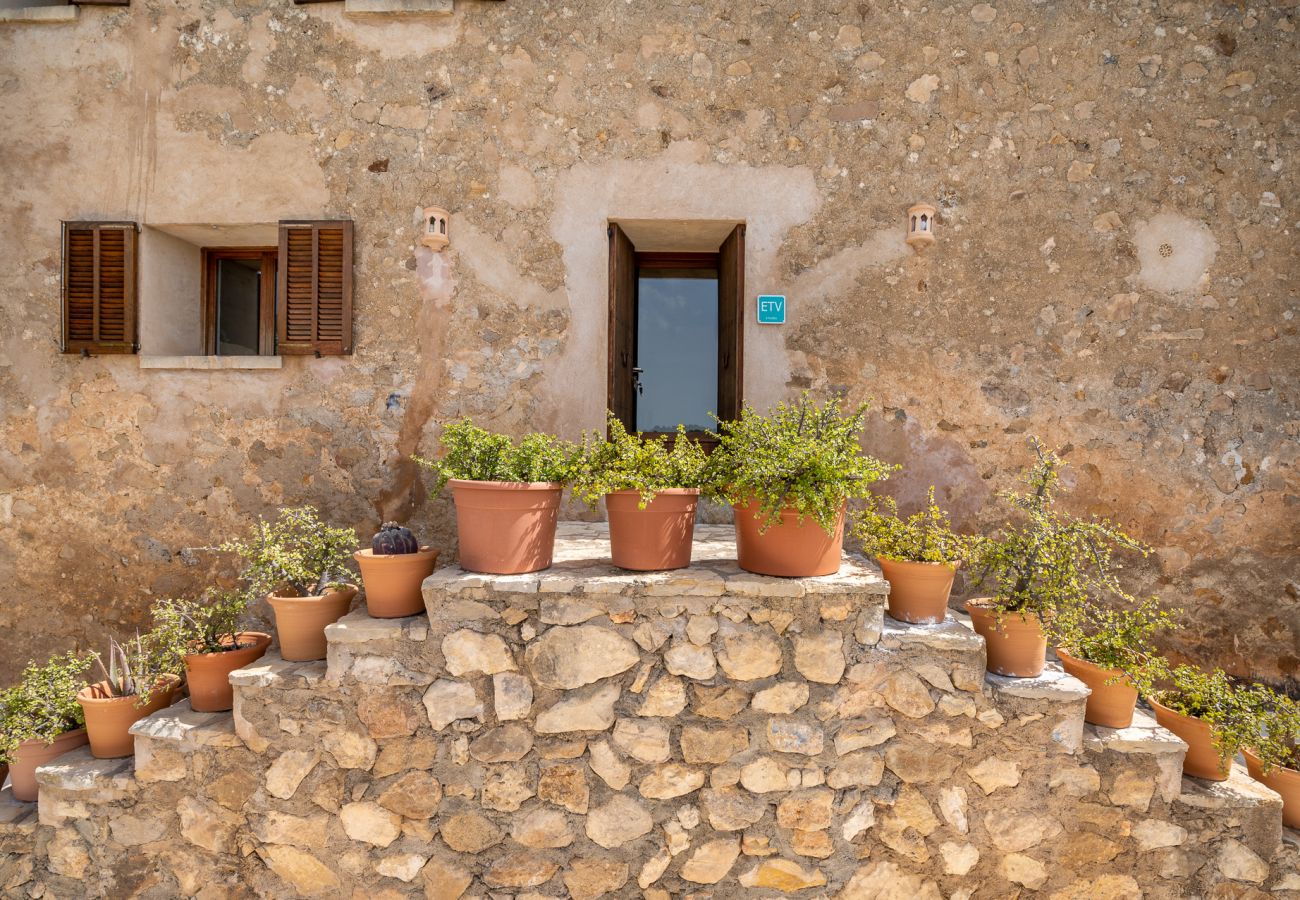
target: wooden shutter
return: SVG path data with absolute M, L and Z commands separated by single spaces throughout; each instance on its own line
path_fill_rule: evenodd
M 743 402 L 743 339 L 745 316 L 744 268 L 745 264 L 744 241 L 745 225 L 736 226 L 719 248 L 719 274 L 718 383 L 719 405 L 717 415 L 724 420 L 737 418 Z
M 127 222 L 63 222 L 63 241 L 62 351 L 66 353 L 134 353 L 136 349 L 136 224 Z
M 351 220 L 326 221 L 281 221 L 279 231 L 279 254 L 277 270 L 277 352 L 286 355 L 342 355 L 352 353 L 353 234 Z
M 609 229 L 609 332 L 608 407 L 630 432 L 635 432 L 635 383 L 633 369 L 635 365 L 635 304 L 637 281 L 635 249 L 631 241 L 617 224 L 610 224 Z

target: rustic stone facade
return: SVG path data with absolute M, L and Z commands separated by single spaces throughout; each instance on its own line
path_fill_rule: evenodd
M 367 529 L 387 518 L 409 519 L 431 544 L 454 549 L 445 500 L 430 504 L 408 455 L 430 449 L 437 422 L 466 413 L 505 431 L 552 428 L 570 436 L 600 424 L 605 395 L 605 223 L 608 218 L 725 219 L 749 223 L 748 291 L 789 294 L 790 323 L 746 334 L 746 395 L 760 406 L 804 388 L 876 400 L 867 449 L 906 467 L 887 488 L 912 504 L 933 481 L 963 527 L 991 527 L 1003 518 L 991 501 L 1023 465 L 1025 432 L 1069 448 L 1076 510 L 1110 514 L 1155 546 L 1138 586 L 1188 610 L 1177 651 L 1275 681 L 1296 677 L 1300 636 L 1296 534 L 1295 300 L 1296 14 L 1290 5 L 1119 0 L 1066 6 L 1013 0 L 974 4 L 764 2 L 439 2 L 443 17 L 350 16 L 343 2 L 297 6 L 286 0 L 135 0 L 129 9 L 86 6 L 65 25 L 0 24 L 0 150 L 7 184 L 0 212 L 0 576 L 15 600 L 0 608 L 7 644 L 0 680 L 27 660 L 141 625 L 152 596 L 201 590 L 223 565 L 202 551 L 281 503 L 314 502 L 333 520 Z M 110 217 L 157 227 L 225 226 L 320 215 L 356 222 L 356 354 L 338 359 L 289 359 L 270 371 L 147 370 L 135 356 L 82 359 L 58 354 L 59 220 Z M 920 199 L 939 206 L 938 244 L 918 258 L 903 243 L 903 210 Z M 417 210 L 433 203 L 452 210 L 452 246 L 439 255 L 417 246 Z
M 608 897 L 761 896 L 940 898 L 1029 894 L 1057 898 L 1300 897 L 1300 837 L 1281 839 L 1280 800 L 1236 769 L 1217 786 L 1180 777 L 1184 744 L 1143 715 L 1123 732 L 1086 726 L 1082 718 L 1087 689 L 1053 667 L 1039 680 L 984 676 L 983 641 L 962 622 L 908 627 L 882 616 L 885 585 L 874 570 L 851 564 L 834 577 L 790 581 L 753 576 L 736 569 L 726 528 L 703 527 L 693 569 L 649 576 L 622 575 L 595 560 L 604 543 L 599 526 L 563 525 L 558 567 L 533 576 L 493 577 L 442 569 L 424 583 L 429 616 L 374 621 L 360 609 L 330 628 L 328 662 L 291 664 L 272 656 L 234 674 L 234 714 L 194 714 L 184 702 L 137 725 L 136 761 L 91 761 L 83 749 L 40 771 L 40 809 L 0 804 L 0 890 L 7 896 L 243 896 Z

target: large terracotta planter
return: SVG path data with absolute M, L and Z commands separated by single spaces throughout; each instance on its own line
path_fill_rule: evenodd
M 191 706 L 197 712 L 217 712 L 230 710 L 233 705 L 233 691 L 228 679 L 231 672 L 250 664 L 263 656 L 271 643 L 271 635 L 259 632 L 242 632 L 237 636 L 238 648 L 217 653 L 190 654 L 185 657 L 186 676 Z
M 563 487 L 560 483 L 541 482 L 521 483 L 451 479 L 450 484 L 456 509 L 460 567 L 470 571 L 492 574 L 520 574 L 548 568 L 552 563 L 559 504 Z
M 1283 801 L 1283 822 L 1287 827 L 1300 829 L 1300 770 L 1286 767 L 1276 767 L 1264 774 L 1260 759 L 1247 749 L 1242 750 L 1250 776 L 1279 794 Z
M 1224 781 L 1230 776 L 1231 760 L 1222 761 L 1218 748 L 1214 745 L 1212 726 L 1204 720 L 1179 713 L 1148 697 L 1148 701 L 1153 709 L 1157 723 L 1170 731 L 1187 743 L 1188 749 L 1184 759 L 1183 774 L 1213 781 Z
M 59 734 L 50 745 L 38 740 L 26 741 L 19 745 L 10 764 L 11 791 L 14 799 L 26 802 L 37 801 L 39 792 L 34 770 L 60 756 L 86 744 L 88 739 L 85 727 Z
M 755 501 L 748 504 L 733 504 L 738 563 L 741 569 L 759 574 L 784 577 L 806 577 L 832 575 L 840 569 L 843 544 L 844 508 L 839 511 L 833 531 L 829 532 L 810 516 L 800 523 L 798 511 L 791 509 L 782 510 L 779 522 L 772 523 L 765 533 L 761 532 L 764 519 L 756 518 L 761 506 Z
M 170 705 L 180 680 L 177 675 L 166 675 L 152 692 L 147 703 L 137 705 L 137 696 L 114 697 L 109 694 L 106 682 L 99 682 L 82 689 L 77 696 L 77 701 L 83 707 L 91 752 L 94 757 L 103 759 L 125 757 L 134 755 L 134 738 L 128 731 L 134 723 Z
M 1129 678 L 1119 670 L 1104 668 L 1087 661 L 1072 656 L 1063 648 L 1058 647 L 1056 652 L 1065 671 L 1081 681 L 1092 690 L 1086 704 L 1085 721 L 1092 724 L 1110 728 L 1127 728 L 1132 724 L 1138 693 Z
M 353 555 L 360 569 L 368 615 L 378 618 L 393 618 L 409 616 L 424 612 L 421 584 L 434 570 L 439 552 L 428 547 L 421 547 L 416 553 L 398 554 L 376 554 L 370 549 L 359 550 Z
M 640 508 L 640 493 L 634 489 L 606 494 L 612 562 L 620 568 L 641 571 L 651 571 L 684 568 L 690 565 L 696 509 L 700 492 L 696 489 L 669 489 L 658 492 L 644 509 Z
M 324 629 L 346 615 L 358 591 L 355 586 L 348 586 L 319 595 L 299 597 L 271 593 L 267 599 L 274 610 L 281 657 L 287 661 L 309 661 L 325 659 L 327 653 L 327 644 Z
M 1045 667 L 1047 641 L 1038 615 L 1009 612 L 999 615 L 989 600 L 977 598 L 966 602 L 965 607 L 971 617 L 974 630 L 986 639 L 986 668 L 991 673 L 1012 677 L 1038 677 Z
M 888 613 L 894 619 L 913 624 L 940 624 L 947 616 L 947 606 L 956 571 L 957 564 L 915 562 L 876 557 L 890 588 L 887 606 Z

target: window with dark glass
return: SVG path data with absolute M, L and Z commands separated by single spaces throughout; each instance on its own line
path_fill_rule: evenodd
M 204 249 L 204 330 L 207 355 L 224 356 L 251 355 L 274 355 L 275 349 L 277 248 Z

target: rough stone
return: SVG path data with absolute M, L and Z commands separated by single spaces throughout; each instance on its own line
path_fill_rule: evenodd
M 533 746 L 533 735 L 530 729 L 520 724 L 508 724 L 485 732 L 470 743 L 469 754 L 475 760 L 486 763 L 511 762 L 518 761 L 528 754 Z
M 782 718 L 771 718 L 766 723 L 766 737 L 769 748 L 777 752 L 794 753 L 816 756 L 822 752 L 824 744 L 824 733 L 820 727 L 794 719 Z
M 317 896 L 336 890 L 340 884 L 338 876 L 320 860 L 310 853 L 287 845 L 271 845 L 261 849 L 260 854 L 272 872 L 290 884 L 300 893 L 307 896 Z
M 691 768 L 675 763 L 668 763 L 657 767 L 652 773 L 643 778 L 639 785 L 639 793 L 648 799 L 663 800 L 671 799 L 689 794 L 704 786 L 706 776 L 702 770 Z
M 744 630 L 724 637 L 716 660 L 728 678 L 738 681 L 746 681 L 772 677 L 780 672 L 782 665 L 782 650 L 779 642 L 771 633 L 758 630 Z
M 916 675 L 906 671 L 898 671 L 889 675 L 882 685 L 881 694 L 888 705 L 909 718 L 922 718 L 934 710 L 935 704 L 925 684 Z
M 827 829 L 831 824 L 832 805 L 835 797 L 834 791 L 824 788 L 816 788 L 798 792 L 785 797 L 778 803 L 776 815 L 777 822 L 781 827 L 808 831 Z
M 378 749 L 376 742 L 367 735 L 345 730 L 329 731 L 321 737 L 321 748 L 331 756 L 340 768 L 369 770 L 376 760 Z
M 478 854 L 499 842 L 502 838 L 502 834 L 492 822 L 480 813 L 472 811 L 456 813 L 439 824 L 439 832 L 445 843 L 453 850 L 461 853 Z
M 590 766 L 595 773 L 612 789 L 616 791 L 620 790 L 630 782 L 631 767 L 614 751 L 606 741 L 597 741 L 590 744 L 588 749 Z
M 1215 860 L 1216 869 L 1226 878 L 1257 884 L 1263 883 L 1269 874 L 1269 866 L 1260 856 L 1238 840 L 1227 838 L 1220 843 Z
M 612 682 L 568 693 L 559 701 L 538 715 L 535 728 L 538 734 L 550 734 L 583 731 L 603 731 L 615 723 L 614 705 L 620 694 L 620 687 Z
M 739 882 L 742 886 L 750 888 L 770 888 L 789 893 L 822 886 L 827 883 L 824 875 L 817 868 L 805 869 L 794 861 L 783 859 L 769 859 L 761 862 L 739 876 Z
M 711 826 L 717 831 L 741 831 L 759 822 L 765 814 L 769 805 L 763 800 L 733 787 L 711 788 L 703 790 L 701 797 L 703 808 Z
M 843 649 L 843 635 L 837 631 L 824 631 L 817 634 L 805 636 L 801 635 L 794 638 L 794 664 L 799 673 L 810 681 L 829 684 L 837 684 L 843 675 L 846 665 Z
M 494 710 L 499 721 L 513 721 L 527 718 L 531 710 L 534 697 L 532 686 L 526 677 L 517 673 L 509 672 L 493 674 L 494 702 Z
M 607 849 L 618 847 L 649 833 L 654 825 L 649 813 L 641 803 L 624 795 L 616 795 L 607 802 L 591 810 L 586 822 L 586 834 L 592 841 Z
M 579 688 L 624 672 L 636 665 L 640 658 L 636 645 L 612 629 L 593 625 L 555 626 L 529 645 L 525 655 L 527 665 L 537 683 L 546 687 L 564 689 Z
M 841 757 L 827 776 L 827 783 L 831 788 L 840 789 L 855 787 L 870 787 L 880 783 L 884 772 L 884 758 L 880 753 L 872 751 L 857 751 Z
M 320 752 L 293 749 L 282 752 L 267 769 L 265 780 L 267 793 L 276 798 L 284 800 L 291 799 L 306 776 L 310 774 L 320 760 Z
M 345 833 L 353 840 L 368 843 L 381 848 L 389 846 L 401 834 L 401 817 L 373 802 L 362 801 L 345 804 L 340 811 L 340 818 Z
M 779 715 L 788 715 L 803 707 L 809 700 L 809 688 L 804 682 L 782 682 L 768 688 L 755 692 L 750 705 L 756 711 Z
M 663 654 L 665 666 L 670 673 L 698 680 L 706 680 L 712 678 L 716 671 L 717 666 L 713 651 L 708 647 L 702 647 L 688 643 L 677 643 Z
M 1014 787 L 1020 783 L 1021 775 L 1018 763 L 1014 760 L 996 757 L 988 757 L 967 769 L 967 774 L 987 795 L 1006 787 Z
M 613 732 L 613 743 L 627 755 L 646 763 L 665 763 L 671 756 L 668 727 L 661 722 L 624 718 L 618 720 Z
M 411 882 L 423 869 L 427 861 L 427 856 L 419 853 L 401 853 L 381 859 L 376 865 L 376 871 L 382 876 L 394 878 L 404 882 Z
M 679 739 L 682 756 L 687 763 L 698 764 L 723 764 L 736 755 L 745 751 L 749 745 L 748 730 L 742 726 L 730 727 L 705 727 L 689 725 L 682 728 Z
M 510 812 L 518 809 L 523 802 L 535 795 L 533 780 L 527 767 L 520 765 L 503 764 L 491 767 L 484 778 L 480 801 L 484 807 L 495 811 Z
M 412 771 L 404 774 L 387 786 L 377 798 L 378 805 L 405 818 L 423 820 L 431 818 L 439 809 L 443 795 L 441 784 L 432 774 L 424 771 Z
M 539 775 L 537 793 L 539 799 L 562 807 L 573 813 L 584 814 L 588 811 L 590 793 L 584 770 L 579 766 L 567 764 L 558 764 L 543 768 Z
M 515 817 L 512 822 L 511 836 L 514 841 L 526 847 L 537 849 L 567 847 L 573 842 L 574 836 L 567 818 L 561 811 L 547 808 L 536 808 L 522 817 Z
M 687 695 L 685 683 L 679 678 L 668 676 L 659 678 L 647 691 L 644 698 L 637 710 L 637 715 L 645 717 L 675 717 L 685 709 L 687 704 Z
M 984 815 L 983 822 L 990 839 L 995 847 L 1005 852 L 1017 852 L 1033 848 L 1061 832 L 1061 826 L 1053 820 L 1045 816 L 1028 813 L 1018 810 L 991 810 Z
M 467 683 L 445 679 L 439 679 L 432 684 L 423 695 L 423 702 L 431 725 L 435 731 L 441 731 L 457 719 L 481 719 L 484 712 L 484 706 L 478 699 L 473 686 Z
M 466 628 L 450 633 L 443 639 L 441 647 L 445 660 L 446 670 L 454 677 L 470 674 L 481 674 L 489 675 L 517 669 L 515 663 L 503 638 L 495 634 L 482 634 Z
M 483 875 L 483 881 L 491 887 L 510 888 L 520 888 L 540 886 L 550 880 L 558 870 L 559 865 L 548 857 L 531 850 L 519 850 L 509 852 L 491 863 Z
M 1020 853 L 1011 853 L 1003 857 L 999 865 L 999 872 L 1007 880 L 1033 890 L 1039 889 L 1047 880 L 1048 873 L 1045 867 L 1040 861 Z
M 568 869 L 562 877 L 565 886 L 568 890 L 571 900 L 591 900 L 619 890 L 627 883 L 630 874 L 627 863 L 614 860 L 591 858 L 579 858 L 570 862 Z
M 719 838 L 705 843 L 695 850 L 680 871 L 680 877 L 684 880 L 699 884 L 715 884 L 721 881 L 729 872 L 740 854 L 740 840 L 733 838 Z
M 733 685 L 725 684 L 714 686 L 697 685 L 691 685 L 694 696 L 693 711 L 701 717 L 723 720 L 731 719 L 745 709 L 750 698 L 747 692 Z

